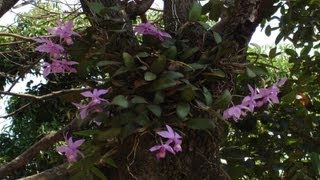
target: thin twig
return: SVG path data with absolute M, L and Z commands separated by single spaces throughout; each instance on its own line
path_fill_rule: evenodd
M 0 36 L 5 36 L 12 37 L 23 40 L 28 41 L 34 41 L 34 38 L 36 37 L 27 37 L 17 34 L 4 32 L 0 32 Z M 38 38 L 43 37 L 41 38 L 46 38 L 55 37 L 52 35 L 48 35 L 46 36 L 40 36 L 36 38 Z
M 16 96 L 18 97 L 30 99 L 37 100 L 42 100 L 58 96 L 73 92 L 81 92 L 86 90 L 90 90 L 92 88 L 77 88 L 73 89 L 66 89 L 58 91 L 51 92 L 51 93 L 40 96 L 32 95 L 30 94 L 16 93 L 5 91 L 0 91 L 0 94 L 12 96 Z
M 15 41 L 13 42 L 5 43 L 1 43 L 0 46 L 4 46 L 13 45 L 19 44 L 26 43 L 26 41 Z
M 2 116 L 0 116 L 0 118 L 4 118 L 4 119 L 14 115 L 16 114 L 31 104 L 31 102 L 28 103 L 24 105 L 18 109 L 6 115 Z
M 1 32 L 0 31 L 0 36 L 7 36 L 16 38 L 29 41 L 33 41 L 33 38 L 25 37 L 18 34 L 11 33 Z
M 39 62 L 40 62 L 40 60 L 45 56 L 43 55 L 41 56 L 31 64 L 30 64 L 28 68 L 24 69 L 21 73 L 20 71 L 20 74 L 18 78 L 16 78 L 7 91 L 8 92 L 10 92 L 14 86 L 18 83 L 21 78 L 30 70 Z

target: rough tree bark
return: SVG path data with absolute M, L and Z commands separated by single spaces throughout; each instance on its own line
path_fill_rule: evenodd
M 109 50 L 116 52 L 122 52 L 126 51 L 129 52 L 133 52 L 138 45 L 138 41 L 134 35 L 132 25 L 130 21 L 127 13 L 123 7 L 121 10 L 109 9 L 106 14 L 98 14 L 92 11 L 89 7 L 89 3 L 94 2 L 99 2 L 102 6 L 107 7 L 121 7 L 120 1 L 114 0 L 102 0 L 98 1 L 90 0 L 80 0 L 84 13 L 86 14 L 93 28 L 88 32 L 96 34 L 96 40 L 103 44 L 107 42 L 106 47 Z M 142 10 L 137 8 L 140 12 Z
M 196 0 L 164 0 L 164 16 L 165 30 L 170 33 L 174 35 L 176 34 L 178 29 L 185 23 L 187 22 L 188 18 L 188 14 L 193 2 L 196 2 Z
M 1 17 L 13 7 L 19 0 L 0 0 L 0 17 Z
M 183 152 L 176 156 L 169 156 L 162 160 L 158 160 L 147 150 L 154 145 L 154 134 L 146 132 L 132 135 L 119 143 L 119 147 L 114 159 L 117 163 L 118 168 L 100 167 L 107 176 L 111 179 L 118 179 L 122 180 L 133 179 L 196 179 L 230 179 L 221 166 L 219 155 L 219 149 L 221 141 L 225 134 L 225 127 L 223 121 L 216 119 L 216 126 L 213 130 L 207 131 L 192 130 L 182 127 L 179 128 L 184 134 L 184 140 L 182 146 Z M 200 24 L 187 21 L 188 13 L 194 0 L 164 0 L 164 15 L 165 29 L 173 35 L 183 40 L 189 40 L 193 46 L 199 46 L 202 52 L 208 51 L 210 57 L 214 57 L 213 67 L 223 69 L 226 73 L 228 79 L 221 82 L 222 86 L 211 85 L 210 81 L 205 82 L 207 87 L 211 87 L 211 92 L 220 92 L 224 89 L 234 87 L 234 69 L 239 68 L 239 64 L 244 63 L 248 43 L 257 26 L 266 15 L 264 11 L 272 7 L 272 1 L 268 0 L 235 0 L 234 7 L 232 13 L 208 31 L 202 28 Z M 90 11 L 87 4 L 92 0 L 81 0 L 84 11 L 90 19 L 93 29 L 102 34 L 107 34 L 106 38 L 102 40 L 111 48 L 120 53 L 127 50 L 134 49 L 138 43 L 132 31 L 132 26 L 129 20 L 128 15 L 125 11 L 117 11 L 111 12 L 111 19 L 104 20 L 100 20 L 98 15 Z M 216 45 L 212 36 L 212 31 L 218 32 L 223 39 L 218 50 L 210 50 Z M 99 1 L 107 7 L 118 6 L 117 0 L 101 0 Z M 120 35 L 111 31 L 111 29 L 124 27 L 124 33 Z M 201 117 L 213 117 L 209 113 L 204 115 L 203 111 L 193 115 Z M 37 175 L 32 178 L 37 180 Z M 204 41 L 197 41 L 202 38 Z

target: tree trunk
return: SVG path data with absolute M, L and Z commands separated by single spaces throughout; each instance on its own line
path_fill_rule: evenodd
M 0 17 L 1 17 L 13 7 L 19 0 L 0 0 Z
M 192 5 L 196 0 L 164 0 L 164 16 L 163 14 L 165 26 L 165 30 L 171 34 L 175 35 L 176 34 L 178 29 L 185 23 L 188 21 L 188 17 L 189 11 Z
M 105 172 L 110 179 L 125 180 L 129 179 L 148 180 L 179 179 L 198 179 L 205 180 L 214 179 L 219 180 L 230 179 L 228 175 L 221 166 L 219 155 L 219 148 L 223 134 L 223 125 L 218 123 L 217 127 L 210 131 L 191 130 L 186 128 L 181 130 L 184 134 L 182 148 L 182 152 L 175 155 L 168 153 L 165 159 L 156 159 L 155 154 L 149 151 L 150 147 L 154 146 L 156 141 L 155 135 L 148 132 L 134 135 L 127 139 L 120 145 L 119 150 L 115 157 L 115 161 L 117 162 L 118 168 L 114 169 L 109 169 Z
M 84 12 L 87 16 L 92 26 L 92 28 L 88 30 L 88 34 L 94 34 L 96 38 L 94 39 L 101 44 L 105 44 L 105 48 L 110 52 L 133 52 L 138 45 L 138 41 L 133 32 L 132 24 L 130 21 L 128 16 L 126 12 L 121 6 L 117 0 L 102 0 L 98 1 L 90 0 L 80 0 Z M 89 4 L 93 2 L 97 2 L 101 3 L 101 6 L 105 8 L 110 8 L 106 10 L 105 9 L 105 13 L 101 14 L 94 12 L 89 8 Z

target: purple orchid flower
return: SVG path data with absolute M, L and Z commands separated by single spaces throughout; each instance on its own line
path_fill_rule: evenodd
M 136 32 L 139 34 L 149 35 L 153 36 L 157 38 L 161 41 L 164 41 L 165 38 L 171 38 L 170 34 L 167 33 L 159 30 L 153 25 L 150 23 L 141 23 L 135 27 L 134 30 Z
M 77 103 L 71 103 L 74 105 L 80 110 L 80 118 L 83 119 L 87 116 L 89 109 L 92 105 L 90 103 L 86 105 L 85 104 Z
M 182 138 L 177 132 L 173 131 L 173 129 L 168 125 L 166 125 L 167 131 L 163 131 L 157 132 L 158 136 L 159 134 L 160 136 L 168 139 L 167 142 L 169 144 L 174 143 L 173 147 L 174 151 L 179 152 L 179 151 L 181 152 L 182 151 L 181 144 L 182 142 L 181 138 Z
M 173 154 L 175 154 L 175 152 L 169 144 L 165 143 L 166 144 L 156 145 L 154 146 L 149 149 L 152 152 L 158 150 L 160 151 L 156 154 L 156 158 L 160 159 L 161 158 L 165 158 L 166 154 L 166 151 L 168 151 Z
M 286 81 L 288 79 L 284 77 L 279 81 L 273 84 L 271 87 L 267 88 L 263 88 L 259 90 L 261 92 L 259 93 L 262 97 L 262 99 L 258 104 L 259 106 L 263 106 L 262 105 L 269 102 L 271 105 L 274 104 L 278 104 L 279 102 L 278 94 L 280 91 L 280 89 L 278 87 L 282 86 Z
M 65 157 L 66 156 L 69 163 L 72 163 L 77 161 L 77 157 L 79 153 L 82 157 L 84 157 L 83 153 L 80 152 L 77 148 L 84 143 L 85 140 L 83 139 L 78 140 L 74 142 L 73 141 L 72 137 L 71 136 L 68 140 L 66 134 L 64 134 L 64 138 L 67 145 L 63 146 L 57 147 L 56 151 L 60 153 L 64 153 Z
M 41 45 L 37 46 L 35 50 L 40 52 L 51 53 L 49 54 L 53 57 L 51 58 L 55 58 L 59 57 L 60 54 L 64 52 L 64 48 L 61 45 L 53 43 L 50 39 L 42 38 L 36 38 L 35 41 L 39 43 L 43 43 Z
M 242 110 L 247 110 L 251 112 L 253 112 L 255 107 L 260 107 L 266 103 L 270 103 L 271 105 L 277 103 L 279 103 L 278 93 L 280 92 L 279 87 L 283 85 L 286 81 L 288 79 L 284 77 L 279 81 L 273 84 L 271 87 L 258 89 L 257 88 L 253 89 L 250 85 L 248 85 L 251 95 L 249 96 L 244 97 L 241 104 L 239 105 L 234 106 L 227 109 L 223 112 L 223 118 L 226 119 L 233 118 L 236 122 L 240 117 L 241 115 L 245 116 L 246 112 Z
M 62 60 L 58 60 L 52 59 L 52 63 L 51 64 L 46 62 L 43 64 L 44 72 L 43 70 L 43 75 L 46 77 L 48 74 L 53 73 L 55 74 L 60 73 L 62 74 L 67 73 L 75 73 L 77 72 L 75 68 L 71 67 L 74 65 L 80 63 L 73 61 L 68 61 L 64 59 Z
M 287 80 L 286 76 L 285 78 L 284 76 L 282 79 L 274 84 L 275 85 L 279 87 L 284 85 Z
M 48 30 L 49 33 L 55 36 L 59 36 L 60 37 L 60 41 L 62 40 L 67 43 L 66 44 L 70 45 L 73 44 L 73 41 L 71 37 L 73 35 L 80 36 L 79 34 L 73 31 L 72 32 L 73 25 L 73 21 L 69 21 L 65 23 L 64 23 L 59 20 L 58 21 L 58 27 L 54 27 Z
M 91 100 L 92 103 L 97 104 L 101 103 L 102 101 L 106 101 L 107 103 L 107 100 L 99 97 L 100 96 L 104 94 L 108 93 L 109 90 L 105 89 L 101 89 L 101 90 L 94 89 L 91 93 L 91 91 L 87 91 L 80 94 L 85 97 L 89 97 L 93 98 Z
M 166 125 L 167 131 L 163 131 L 157 132 L 157 134 L 164 138 L 167 138 L 167 140 L 165 144 L 161 143 L 161 145 L 156 145 L 150 148 L 149 150 L 152 152 L 158 150 L 160 151 L 156 154 L 156 156 L 158 159 L 163 158 L 165 158 L 166 152 L 167 151 L 172 152 L 170 153 L 175 154 L 182 151 L 181 145 L 182 141 L 182 137 L 176 132 L 168 125 Z
M 263 99 L 259 102 L 259 106 L 263 106 L 262 105 L 269 102 L 271 104 L 275 104 L 279 103 L 278 94 L 280 91 L 278 87 L 274 86 L 267 88 L 263 88 L 259 90 L 261 95 L 262 95 Z
M 249 84 L 248 87 L 250 91 L 251 95 L 249 96 L 244 97 L 244 98 L 241 105 L 246 106 L 247 106 L 250 112 L 253 112 L 255 107 L 257 107 L 257 103 L 256 100 L 262 97 L 261 95 L 257 93 L 257 89 L 255 88 L 254 90 Z
M 89 102 L 89 103 L 85 105 L 86 104 L 76 103 L 71 103 L 74 105 L 80 110 L 80 118 L 83 119 L 88 115 L 89 111 L 92 112 L 101 112 L 103 111 L 101 107 L 97 106 L 98 104 L 93 102 Z M 101 124 L 97 123 L 95 124 L 99 125 Z M 94 120 L 93 122 L 95 122 Z
M 241 105 L 237 105 L 232 107 L 231 107 L 227 109 L 223 112 L 223 117 L 224 119 L 228 119 L 232 117 L 234 121 L 235 121 L 239 120 L 241 115 L 245 116 L 246 114 L 243 110 L 243 109 L 250 110 L 248 107 Z
M 85 104 L 71 103 L 74 104 L 80 111 L 80 118 L 83 119 L 87 116 L 89 111 L 92 112 L 101 112 L 103 111 L 101 107 L 97 106 L 99 104 L 103 101 L 108 102 L 108 100 L 98 97 L 104 94 L 108 93 L 109 90 L 103 89 L 99 90 L 95 89 L 91 92 L 92 91 L 86 91 L 80 94 L 85 97 L 90 97 L 92 98 L 90 102 L 86 105 Z

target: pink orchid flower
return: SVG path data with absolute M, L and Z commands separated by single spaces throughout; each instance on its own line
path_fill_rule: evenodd
M 58 21 L 58 27 L 54 27 L 48 30 L 49 33 L 55 36 L 59 36 L 60 37 L 60 41 L 62 41 L 67 42 L 65 43 L 69 45 L 73 44 L 73 41 L 71 37 L 73 35 L 80 36 L 80 35 L 72 30 L 73 26 L 73 21 L 69 21 L 65 23 L 64 23 L 59 20 Z
M 108 93 L 109 90 L 105 89 L 101 89 L 99 90 L 95 89 L 91 92 L 92 91 L 86 91 L 80 94 L 85 97 L 90 97 L 92 98 L 90 102 L 89 103 L 85 105 L 86 104 L 76 103 L 71 103 L 74 105 L 80 110 L 80 118 L 83 119 L 87 116 L 89 111 L 92 112 L 101 112 L 103 111 L 101 107 L 97 106 L 99 104 L 103 101 L 108 102 L 108 100 L 99 97 L 102 95 Z M 98 123 L 97 125 L 99 125 Z
M 223 118 L 226 119 L 228 119 L 232 117 L 234 120 L 235 121 L 239 120 L 241 115 L 245 116 L 246 114 L 243 110 L 243 109 L 250 110 L 248 107 L 241 105 L 237 105 L 232 107 L 231 107 L 225 110 L 223 114 Z
M 281 86 L 286 82 L 287 78 L 282 78 L 281 80 L 273 84 L 271 87 L 267 88 L 263 88 L 259 90 L 259 94 L 262 96 L 262 100 L 258 103 L 258 106 L 262 106 L 264 104 L 269 102 L 271 105 L 274 104 L 278 104 L 279 102 L 278 94 L 280 91 L 279 87 Z
M 168 139 L 167 142 L 169 144 L 174 143 L 173 149 L 177 152 L 182 151 L 181 145 L 182 141 L 181 139 L 182 137 L 176 132 L 174 132 L 172 128 L 168 125 L 166 125 L 167 131 L 163 131 L 157 132 L 158 136 L 159 134 L 160 136 Z
M 88 104 L 87 105 L 79 103 L 71 103 L 74 105 L 80 110 L 80 118 L 83 119 L 87 116 L 89 109 L 92 105 Z
M 67 145 L 63 146 L 57 147 L 56 151 L 62 154 L 63 152 L 65 156 L 66 156 L 69 163 L 72 163 L 77 161 L 77 157 L 79 153 L 82 157 L 84 157 L 83 153 L 80 152 L 77 148 L 84 143 L 85 140 L 83 139 L 78 140 L 74 142 L 73 141 L 72 137 L 71 136 L 68 140 L 66 134 L 64 134 L 64 138 Z
M 36 38 L 35 41 L 39 43 L 43 43 L 41 45 L 37 46 L 35 50 L 41 52 L 50 53 L 51 57 L 54 58 L 58 58 L 60 54 L 64 52 L 64 48 L 61 45 L 53 43 L 52 40 L 44 38 Z
M 61 73 L 61 74 L 68 73 L 75 73 L 77 72 L 75 68 L 71 67 L 74 65 L 80 63 L 73 61 L 68 61 L 64 59 L 62 60 L 58 60 L 52 59 L 52 63 L 51 64 L 46 62 L 43 64 L 44 72 L 43 70 L 43 75 L 46 77 L 48 74 L 52 73 L 56 74 Z
M 103 111 L 101 107 L 97 106 L 99 104 L 92 102 L 87 103 L 89 104 L 73 103 L 71 104 L 75 105 L 80 111 L 80 118 L 83 119 L 88 115 L 89 111 L 92 113 L 95 112 L 101 112 Z M 97 123 L 95 124 L 99 125 L 101 124 Z M 95 122 L 94 120 L 93 122 Z
M 242 101 L 241 105 L 246 106 L 247 106 L 250 112 L 253 112 L 255 107 L 257 106 L 257 104 L 256 100 L 262 97 L 262 96 L 257 93 L 257 89 L 255 88 L 254 90 L 249 84 L 248 87 L 250 91 L 251 95 L 249 96 L 244 97 L 243 101 Z
M 89 111 L 92 112 L 101 112 L 103 111 L 102 108 L 101 108 L 97 106 L 99 104 L 92 102 L 87 103 L 89 104 L 73 103 L 71 104 L 75 105 L 80 111 L 80 118 L 83 119 L 88 116 Z M 99 123 L 97 123 L 95 124 L 99 125 Z M 95 122 L 94 120 L 93 122 Z
M 280 92 L 279 87 L 283 85 L 286 81 L 288 79 L 284 77 L 279 81 L 273 84 L 271 87 L 258 89 L 257 88 L 253 89 L 250 85 L 248 85 L 251 95 L 249 96 L 244 97 L 241 104 L 232 107 L 227 109 L 223 112 L 223 118 L 226 119 L 232 118 L 236 121 L 239 119 L 241 115 L 245 116 L 246 112 L 242 110 L 247 110 L 251 112 L 253 112 L 255 107 L 260 107 L 264 105 L 266 103 L 270 103 L 271 105 L 277 103 L 279 103 L 278 93 Z
M 101 89 L 101 90 L 94 89 L 91 93 L 91 91 L 87 91 L 80 94 L 85 97 L 89 97 L 93 98 L 91 100 L 92 103 L 98 104 L 102 102 L 102 101 L 106 101 L 108 100 L 98 97 L 104 94 L 108 93 L 109 90 L 105 89 Z
M 166 143 L 167 144 L 156 145 L 150 148 L 149 150 L 152 152 L 158 150 L 160 151 L 156 154 L 156 158 L 160 159 L 161 158 L 165 158 L 166 154 L 166 151 L 168 151 L 173 154 L 175 154 L 175 153 L 171 146 Z
M 158 159 L 163 158 L 165 158 L 166 152 L 167 151 L 168 151 L 173 154 L 175 154 L 182 151 L 181 145 L 182 141 L 182 137 L 176 132 L 168 125 L 166 125 L 167 131 L 161 131 L 157 132 L 157 134 L 164 138 L 167 138 L 167 140 L 165 144 L 157 145 L 154 146 L 149 149 L 152 152 L 158 150 L 160 151 L 156 154 L 156 156 Z
M 169 34 L 165 32 L 161 31 L 155 27 L 155 26 L 150 23 L 141 23 L 135 27 L 134 30 L 136 32 L 139 34 L 149 35 L 153 36 L 157 38 L 161 41 L 164 41 L 166 37 L 167 38 L 171 38 L 170 34 Z

